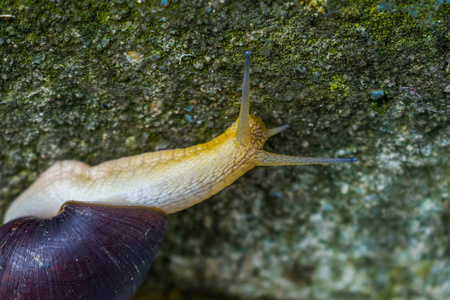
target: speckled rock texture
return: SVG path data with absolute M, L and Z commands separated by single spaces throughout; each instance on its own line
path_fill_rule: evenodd
M 269 128 L 289 123 L 290 129 L 269 140 L 265 147 L 271 152 L 308 156 L 338 157 L 357 156 L 359 163 L 321 166 L 256 168 L 225 190 L 208 200 L 187 210 L 171 215 L 165 240 L 147 280 L 134 299 L 450 299 L 450 184 L 448 115 L 450 111 L 450 1 L 326 1 L 180 1 L 167 0 L 63 1 L 1 0 L 0 7 L 0 209 L 1 216 L 12 200 L 55 161 L 66 159 L 80 160 L 92 165 L 108 160 L 144 152 L 188 146 L 207 141 L 220 134 L 237 118 L 244 65 L 244 50 L 251 50 L 251 112 L 261 117 Z

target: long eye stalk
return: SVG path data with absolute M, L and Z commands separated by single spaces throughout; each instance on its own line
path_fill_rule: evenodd
M 238 120 L 238 127 L 236 136 L 238 141 L 242 144 L 247 145 L 250 141 L 249 118 L 249 76 L 250 58 L 251 52 L 246 50 L 245 57 L 245 66 L 243 84 L 243 90 L 241 104 L 240 112 Z
M 258 156 L 257 160 L 257 165 L 262 166 L 272 166 L 295 165 L 318 164 L 340 163 L 353 162 L 357 162 L 357 159 L 355 157 L 349 158 L 323 158 L 307 157 L 303 157 L 284 155 L 266 152 L 267 151 L 261 151 Z

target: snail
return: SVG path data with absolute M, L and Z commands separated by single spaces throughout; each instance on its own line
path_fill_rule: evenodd
M 273 166 L 356 162 L 356 158 L 317 158 L 290 156 L 266 152 L 262 148 L 268 138 L 286 129 L 287 125 L 267 130 L 261 118 L 249 114 L 249 78 L 250 50 L 245 53 L 245 66 L 242 97 L 239 117 L 223 134 L 206 143 L 183 149 L 166 150 L 117 159 L 92 166 L 76 161 L 61 161 L 56 163 L 39 176 L 35 182 L 12 202 L 5 215 L 5 223 L 0 229 L 0 299 L 130 299 L 148 272 L 162 241 L 169 214 L 185 209 L 208 198 L 228 186 L 249 170 L 257 166 Z

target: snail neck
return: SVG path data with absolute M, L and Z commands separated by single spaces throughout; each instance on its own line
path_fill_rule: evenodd
M 258 165 L 257 158 L 264 144 L 268 137 L 268 132 L 264 124 L 261 119 L 253 115 L 249 115 L 249 131 L 246 145 L 238 137 L 239 119 L 234 123 L 221 135 L 206 143 L 187 148 L 184 151 L 190 155 L 177 163 L 167 165 L 165 172 L 174 174 L 175 173 L 181 174 L 178 180 L 171 180 L 173 187 L 168 190 L 183 191 L 179 193 L 167 193 L 164 191 L 159 195 L 166 195 L 159 200 L 157 206 L 167 213 L 173 213 L 190 207 L 212 196 L 231 184 L 248 171 Z

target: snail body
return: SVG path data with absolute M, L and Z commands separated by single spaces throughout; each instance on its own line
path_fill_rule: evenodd
M 108 243 L 122 246 L 124 257 L 133 257 L 142 251 L 147 253 L 141 267 L 133 260 L 128 265 L 137 268 L 139 275 L 145 276 L 158 249 L 165 229 L 166 215 L 185 209 L 212 196 L 232 183 L 255 166 L 270 166 L 337 163 L 342 162 L 355 162 L 356 158 L 314 158 L 283 155 L 266 152 L 262 148 L 268 138 L 284 130 L 287 126 L 267 129 L 260 118 L 249 114 L 249 50 L 246 54 L 242 101 L 239 118 L 223 134 L 208 142 L 187 148 L 161 151 L 113 160 L 91 167 L 81 162 L 73 161 L 57 162 L 45 172 L 10 205 L 5 216 L 5 224 L 0 231 L 0 295 L 13 295 L 18 299 L 27 299 L 27 290 L 39 285 L 42 276 L 57 277 L 66 276 L 51 266 L 60 266 L 71 270 L 75 268 L 79 274 L 90 274 L 90 280 L 79 283 L 71 277 L 66 279 L 65 288 L 94 290 L 97 282 L 103 278 L 101 261 L 106 261 L 110 278 L 116 277 L 111 273 L 125 273 L 113 263 L 119 260 L 108 255 L 101 256 L 98 269 L 90 264 L 71 260 L 60 262 L 58 253 L 65 253 L 60 259 L 69 257 L 80 248 L 79 243 L 93 245 L 91 254 L 86 253 L 84 260 L 89 255 L 98 256 Z M 130 282 L 131 288 L 118 289 L 107 299 L 128 299 L 134 292 L 136 286 L 142 279 L 134 273 L 118 280 Z M 71 235 L 72 240 L 54 245 L 41 236 L 51 234 L 51 241 L 65 240 L 58 235 L 64 235 L 69 226 L 78 226 L 73 219 L 81 218 L 86 226 L 77 236 Z M 40 294 L 34 299 L 71 299 L 56 293 L 55 281 L 45 281 L 46 286 L 53 294 Z M 28 250 L 22 255 L 17 253 L 11 243 L 27 247 L 40 243 L 49 246 L 41 248 L 49 255 L 33 250 Z M 134 214 L 143 209 L 143 216 L 133 219 L 145 218 L 147 222 L 125 223 L 120 221 L 129 213 Z M 99 234 L 106 236 L 96 240 L 87 227 L 103 228 L 104 218 L 108 219 L 110 229 L 94 230 L 95 236 Z M 127 230 L 136 234 L 136 246 L 132 238 L 120 239 L 116 235 L 126 235 Z M 33 265 L 24 273 L 13 271 L 15 265 Z M 102 299 L 90 294 L 81 299 Z M 31 238 L 26 238 L 18 233 L 24 230 Z M 116 226 L 126 226 L 123 231 L 116 230 Z M 147 243 L 149 250 L 142 246 L 142 239 Z M 17 287 L 24 283 L 27 289 Z M 25 284 L 25 278 L 41 278 L 31 279 Z M 92 217 L 85 222 L 86 214 Z M 69 200 L 84 201 L 65 203 Z M 113 252 L 107 248 L 105 253 Z M 47 271 L 42 273 L 43 265 Z M 138 238 L 143 233 L 145 238 Z M 135 281 L 127 279 L 136 277 Z

